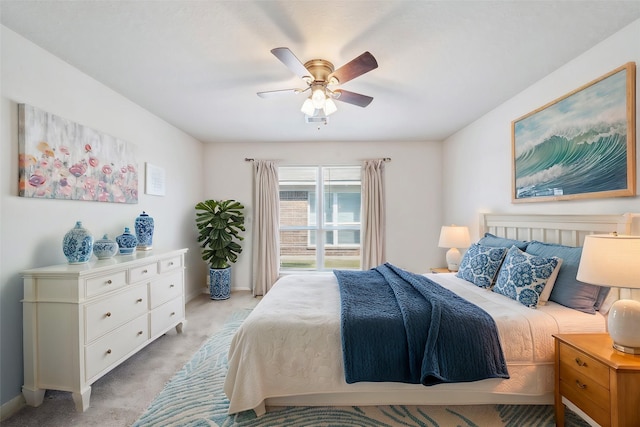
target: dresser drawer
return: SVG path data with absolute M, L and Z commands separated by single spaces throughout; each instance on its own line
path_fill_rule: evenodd
M 563 378 L 563 372 L 568 372 L 572 369 L 584 377 L 588 378 L 592 381 L 597 383 L 608 390 L 609 388 L 609 368 L 605 365 L 595 359 L 572 347 L 561 343 L 560 348 L 560 377 Z
M 90 342 L 104 334 L 118 327 L 148 311 L 147 285 L 139 285 L 85 306 L 85 332 L 87 342 Z
M 112 366 L 126 355 L 145 343 L 149 338 L 149 328 L 148 315 L 146 314 L 137 318 L 115 330 L 90 345 L 85 347 L 86 380 L 90 380 L 96 375 Z
M 610 403 L 608 390 L 606 390 L 597 384 L 588 382 L 586 383 L 580 382 L 578 385 L 575 381 L 560 379 L 560 393 L 588 415 L 599 424 L 604 427 L 610 425 Z
M 159 334 L 163 333 L 184 319 L 184 306 L 182 297 L 179 297 L 158 307 L 151 312 L 151 336 L 154 337 Z
M 181 270 L 170 274 L 160 276 L 153 281 L 150 286 L 150 296 L 151 308 L 155 308 L 165 302 L 180 296 L 183 294 L 183 275 Z
M 122 270 L 123 271 L 116 271 L 100 276 L 86 279 L 85 284 L 85 293 L 87 298 L 107 292 L 112 291 L 125 286 L 127 284 L 126 271 Z
M 129 278 L 130 283 L 135 283 L 139 281 L 150 279 L 154 277 L 158 274 L 158 262 L 147 264 L 137 267 L 131 268 L 129 271 Z
M 177 256 L 165 259 L 159 261 L 159 269 L 160 273 L 162 273 L 182 267 L 182 256 Z

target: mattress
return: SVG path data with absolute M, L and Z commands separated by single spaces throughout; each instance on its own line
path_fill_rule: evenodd
M 334 274 L 286 275 L 278 281 L 242 324 L 232 340 L 228 356 L 229 368 L 224 387 L 230 402 L 229 413 L 254 410 L 258 416 L 265 412 L 266 406 L 303 405 L 460 404 L 503 403 L 516 404 L 552 403 L 554 382 L 554 350 L 553 333 L 602 332 L 606 330 L 606 319 L 600 314 L 587 314 L 550 302 L 535 309 L 528 308 L 504 296 L 476 286 L 451 274 L 427 274 L 431 279 L 484 309 L 495 319 L 511 379 L 490 379 L 465 383 L 443 384 L 428 387 L 412 384 L 363 382 L 347 385 L 344 376 L 340 330 L 340 294 Z

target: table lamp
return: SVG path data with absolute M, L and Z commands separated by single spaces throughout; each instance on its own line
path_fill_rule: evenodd
M 438 246 L 449 249 L 446 254 L 447 268 L 451 271 L 458 271 L 461 259 L 461 255 L 458 248 L 466 248 L 470 246 L 470 237 L 468 227 L 452 225 L 450 226 L 442 226 Z
M 610 234 L 608 235 L 590 235 L 586 236 L 583 247 L 576 280 L 595 285 L 640 289 L 640 236 Z M 626 353 L 640 354 L 640 302 L 629 299 L 622 299 L 617 301 L 611 306 L 608 316 L 608 329 L 613 342 L 613 348 Z

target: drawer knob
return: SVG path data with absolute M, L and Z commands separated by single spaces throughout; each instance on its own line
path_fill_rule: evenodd
M 142 298 L 138 298 L 140 299 L 136 299 L 138 300 L 135 302 L 140 303 L 144 300 Z
M 138 334 L 138 335 L 142 335 L 143 333 L 143 331 L 139 331 Z
M 144 274 L 148 272 L 149 271 L 146 269 L 141 272 Z
M 106 281 L 106 284 L 110 285 L 111 283 L 112 285 L 112 280 L 110 279 Z
M 171 285 L 168 287 L 172 288 L 176 286 L 174 284 L 169 284 Z
M 108 312 L 104 315 L 107 317 L 111 317 L 111 312 Z
M 176 313 L 175 312 L 171 312 L 170 316 L 174 316 Z
M 587 366 L 586 362 L 584 362 L 578 357 L 576 357 L 575 360 L 576 364 L 581 367 L 583 367 Z
M 576 380 L 576 384 L 578 387 L 578 388 L 582 389 L 586 389 L 587 387 L 587 385 L 586 384 L 582 384 L 579 380 Z
M 111 348 L 110 350 L 109 348 L 106 352 L 106 354 L 111 354 L 112 352 Z
M 173 262 L 169 262 L 168 264 L 169 266 L 173 266 L 175 264 Z

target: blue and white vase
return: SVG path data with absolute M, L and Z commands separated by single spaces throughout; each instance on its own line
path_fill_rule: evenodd
M 136 218 L 134 226 L 135 228 L 135 233 L 138 241 L 137 250 L 151 250 L 152 246 L 154 227 L 154 219 L 143 211 L 141 215 Z
M 82 221 L 77 221 L 74 227 L 65 234 L 62 244 L 63 252 L 70 264 L 81 264 L 89 261 L 92 255 L 94 239 L 91 233 L 86 229 L 82 227 Z
M 108 259 L 112 257 L 117 253 L 119 248 L 118 244 L 115 240 L 109 239 L 107 234 L 104 234 L 103 238 L 95 241 L 93 247 L 93 252 L 96 257 L 100 260 Z
M 224 269 L 217 269 L 209 268 L 209 282 L 210 298 L 213 300 L 227 300 L 230 296 L 231 268 L 229 267 Z
M 130 233 L 129 227 L 125 227 L 123 233 L 115 238 L 119 248 L 119 253 L 123 255 L 132 254 L 136 248 L 137 244 L 137 240 L 136 236 Z

